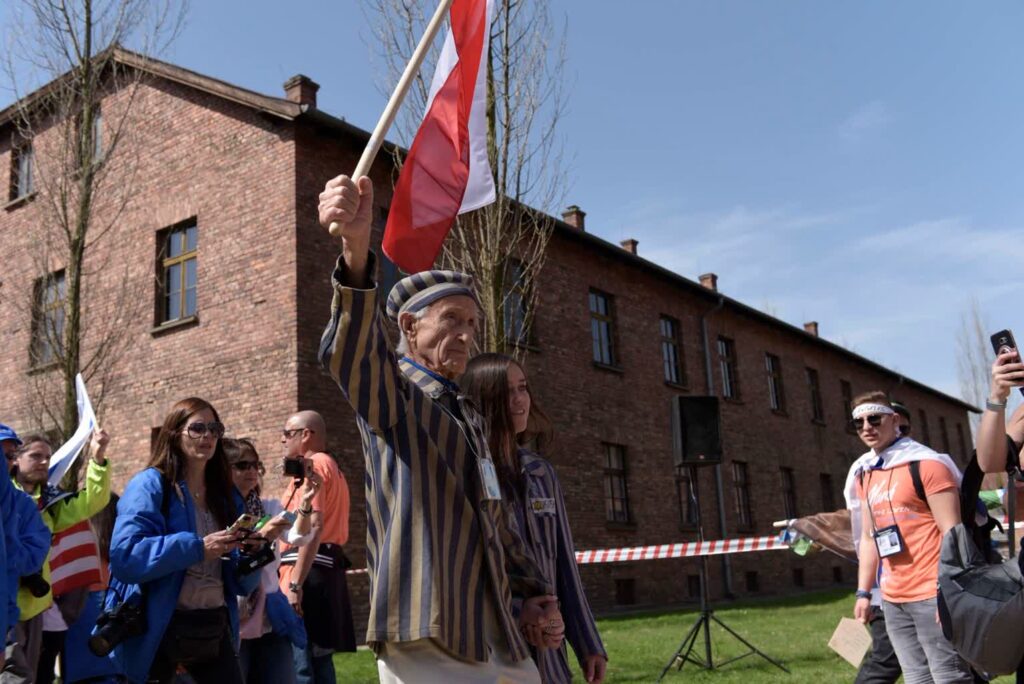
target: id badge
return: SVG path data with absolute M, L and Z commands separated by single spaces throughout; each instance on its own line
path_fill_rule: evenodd
M 899 529 L 897 525 L 893 525 L 879 529 L 874 532 L 874 537 L 876 545 L 880 558 L 886 558 L 900 553 L 904 550 L 902 538 Z
M 555 498 L 530 498 L 530 507 L 535 515 L 555 515 L 556 513 Z
M 477 461 L 483 492 L 483 499 L 499 501 L 502 499 L 500 487 L 494 465 L 492 460 L 488 458 L 479 458 Z

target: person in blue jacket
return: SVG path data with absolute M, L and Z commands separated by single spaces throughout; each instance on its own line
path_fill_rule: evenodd
M 32 575 L 40 571 L 50 550 L 51 534 L 31 496 L 16 488 L 9 477 L 0 477 L 0 516 L 4 520 L 3 535 L 6 551 L 6 580 L 4 591 L 5 604 L 2 611 L 8 628 L 15 626 L 20 618 L 20 612 L 17 605 L 17 595 L 21 577 Z M 4 452 L 8 475 L 10 475 L 16 450 L 23 442 L 9 426 L 0 423 L 0 448 Z
M 179 665 L 185 668 L 197 684 L 242 684 L 237 655 L 238 625 L 237 596 L 247 596 L 258 584 L 259 572 L 240 578 L 237 573 L 238 550 L 241 534 L 231 527 L 244 507 L 233 486 L 221 441 L 225 428 L 213 406 L 205 400 L 193 397 L 178 402 L 166 417 L 156 439 L 148 467 L 130 480 L 119 502 L 110 551 L 111 588 L 107 600 L 108 611 L 122 603 L 140 606 L 144 625 L 140 635 L 127 638 L 115 647 L 113 656 L 130 682 L 172 682 Z

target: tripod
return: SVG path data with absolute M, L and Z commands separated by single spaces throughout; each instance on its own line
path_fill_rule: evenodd
M 700 593 L 700 614 L 657 679 L 659 683 L 674 664 L 679 671 L 687 661 L 707 670 L 713 670 L 751 655 L 757 655 L 785 672 L 790 672 L 786 667 L 761 651 L 716 616 L 710 602 L 708 584 L 708 556 L 701 556 L 699 577 Z M 750 650 L 743 654 L 715 663 L 712 654 L 711 627 L 713 621 Z M 691 470 L 691 475 L 688 479 L 688 503 L 694 509 L 699 542 L 705 541 L 700 509 L 699 494 L 696 485 L 695 471 Z M 698 639 L 702 636 L 704 654 L 694 653 Z

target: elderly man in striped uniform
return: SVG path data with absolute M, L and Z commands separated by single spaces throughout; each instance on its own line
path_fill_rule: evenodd
M 370 575 L 370 610 L 367 640 L 376 652 L 381 682 L 444 681 L 475 682 L 540 682 L 525 641 L 539 647 L 558 647 L 565 632 L 552 585 L 526 552 L 499 487 L 480 416 L 462 397 L 454 381 L 466 368 L 480 311 L 469 275 L 446 271 L 427 271 L 410 276 L 397 283 L 387 300 L 387 315 L 400 325 L 402 339 L 396 354 L 390 347 L 372 277 L 376 258 L 369 250 L 373 189 L 369 178 L 354 180 L 343 176 L 330 180 L 320 197 L 319 218 L 324 228 L 337 221 L 342 227 L 342 254 L 333 275 L 334 294 L 331 318 L 321 341 L 320 358 L 356 412 L 366 461 L 367 559 Z M 526 599 L 519 619 L 512 612 L 512 591 Z

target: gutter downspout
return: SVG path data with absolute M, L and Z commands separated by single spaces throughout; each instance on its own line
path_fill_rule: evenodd
M 712 364 L 708 335 L 707 318 L 724 307 L 724 296 L 719 294 L 717 304 L 700 316 L 700 325 L 705 361 L 705 381 L 706 392 L 709 397 L 714 394 Z M 726 522 L 722 470 L 721 463 L 714 465 L 714 477 L 717 496 L 718 510 L 718 519 L 721 538 L 726 538 Z M 729 554 L 723 554 L 721 557 L 722 573 L 724 581 L 724 594 L 728 599 L 734 596 L 732 580 L 731 566 Z

